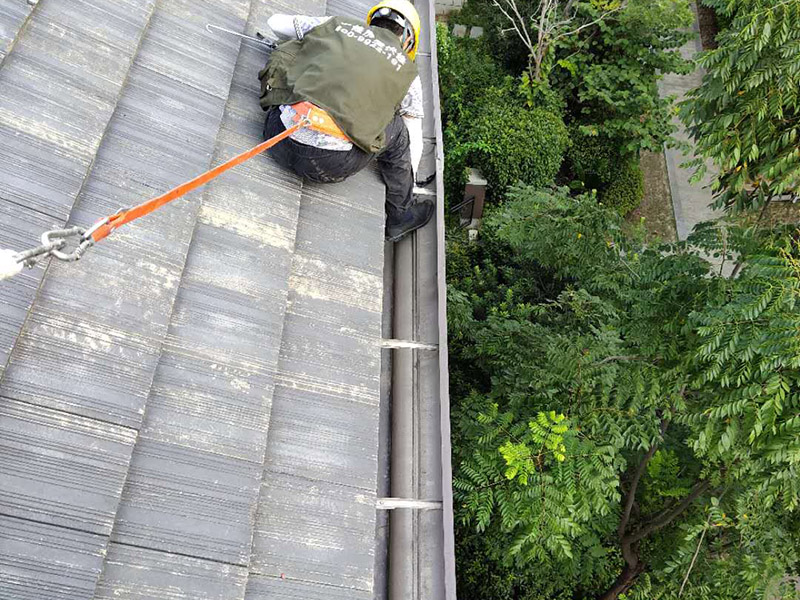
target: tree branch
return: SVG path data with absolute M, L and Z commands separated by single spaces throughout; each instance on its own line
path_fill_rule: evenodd
M 652 533 L 668 524 L 681 513 L 698 497 L 710 487 L 710 483 L 707 479 L 696 484 L 688 496 L 671 510 L 663 514 L 656 519 L 645 524 L 625 539 L 630 543 L 635 543 L 643 539 Z
M 519 28 L 516 21 L 501 5 L 498 0 L 493 0 L 493 4 L 498 8 L 511 23 L 518 36 L 523 43 L 529 50 L 532 54 L 534 50 L 531 43 L 527 35 L 527 31 L 525 35 L 523 33 Z M 525 24 L 522 24 L 523 29 Z
M 556 40 L 573 35 L 574 35 L 587 28 L 595 25 L 599 23 L 612 14 L 620 10 L 625 6 L 622 3 L 620 6 L 605 13 L 598 18 L 591 22 L 583 25 L 571 31 L 564 32 L 555 37 L 554 40 Z
M 678 595 L 678 597 L 682 596 L 685 587 L 700 551 L 704 538 L 707 532 L 708 528 L 709 521 L 712 515 L 709 513 L 701 536 L 689 567 L 681 585 Z
M 638 485 L 640 480 L 646 469 L 647 465 L 657 450 L 660 440 L 657 440 L 650 448 L 641 461 L 637 468 L 626 497 L 625 503 L 618 530 L 618 535 L 621 540 L 625 537 L 625 533 L 633 506 Z M 667 421 L 662 418 L 660 427 L 661 437 L 667 429 Z

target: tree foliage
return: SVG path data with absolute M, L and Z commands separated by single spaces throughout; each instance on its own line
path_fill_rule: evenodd
M 557 115 L 539 108 L 528 109 L 515 101 L 506 90 L 494 90 L 472 108 L 469 127 L 450 127 L 447 132 L 449 138 L 448 177 L 458 176 L 468 166 L 478 167 L 486 178 L 491 189 L 501 194 L 511 183 L 522 182 L 538 186 L 546 185 L 554 179 L 560 168 L 563 156 L 569 142 L 565 125 Z
M 528 64 L 526 76 L 531 83 L 537 85 L 545 85 L 553 64 L 554 51 L 560 41 L 575 35 L 599 22 L 624 7 L 624 0 L 588 0 L 588 4 L 599 13 L 593 21 L 580 23 L 580 4 L 571 0 L 538 0 L 532 3 L 513 0 L 492 0 L 493 6 L 501 12 L 511 26 L 508 30 L 513 31 L 528 53 Z
M 641 150 L 660 151 L 675 129 L 672 123 L 671 98 L 661 98 L 656 82 L 665 73 L 689 73 L 692 65 L 682 58 L 678 50 L 690 36 L 685 30 L 693 21 L 687 0 L 627 0 L 622 9 L 598 20 L 603 13 L 592 2 L 577 2 L 579 21 L 593 25 L 561 40 L 555 57 L 556 63 L 552 77 L 553 86 L 565 96 L 570 112 L 586 133 L 616 140 L 622 150 L 630 154 Z
M 707 171 L 706 161 L 711 160 L 718 171 L 713 188 L 718 192 L 715 205 L 728 207 L 736 211 L 758 209 L 781 194 L 796 195 L 800 186 L 800 45 L 800 2 L 794 0 L 714 0 L 717 10 L 731 21 L 730 26 L 717 36 L 718 48 L 702 54 L 698 61 L 706 70 L 702 85 L 691 92 L 681 108 L 681 116 L 695 139 L 698 158 L 694 162 L 698 178 Z
M 644 196 L 644 179 L 637 155 L 632 156 L 622 152 L 618 143 L 603 136 L 592 136 L 582 133 L 578 127 L 573 126 L 570 130 L 571 144 L 566 156 L 566 170 L 569 174 L 570 185 L 573 189 L 596 190 L 599 201 L 605 205 L 614 207 L 623 216 L 639 206 Z
M 773 238 L 725 224 L 702 227 L 686 244 L 652 248 L 621 234 L 619 216 L 590 197 L 570 197 L 565 190 L 543 191 L 517 187 L 505 204 L 490 216 L 481 246 L 459 251 L 449 290 L 452 373 L 457 468 L 455 486 L 463 523 L 495 537 L 506 535 L 505 565 L 522 565 L 560 581 L 575 597 L 731 599 L 757 598 L 786 575 L 797 574 L 800 425 L 800 252 L 789 236 Z M 750 258 L 737 279 L 726 279 L 702 256 L 723 254 L 728 261 L 745 244 Z
M 665 73 L 686 73 L 693 67 L 677 50 L 693 35 L 687 32 L 693 18 L 687 0 L 469 0 L 459 19 L 484 26 L 487 31 L 487 50 L 514 75 L 521 75 L 521 89 L 529 107 L 545 107 L 552 112 L 555 97 L 566 103 L 565 119 L 582 127 L 585 133 L 612 140 L 623 153 L 634 155 L 641 149 L 659 151 L 673 132 L 671 99 L 660 97 L 656 82 Z M 449 93 L 443 84 L 444 95 Z
M 511 77 L 505 76 L 500 66 L 487 56 L 483 40 L 453 38 L 445 26 L 440 26 L 437 33 L 440 56 L 441 83 L 449 91 L 443 103 L 446 170 L 446 185 L 451 197 L 458 198 L 463 188 L 468 167 L 479 168 L 488 181 L 490 194 L 499 195 L 511 184 L 518 182 L 539 186 L 548 184 L 556 177 L 569 142 L 566 127 L 558 114 L 551 110 L 527 107 L 517 91 Z

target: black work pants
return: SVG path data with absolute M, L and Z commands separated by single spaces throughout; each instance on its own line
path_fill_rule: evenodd
M 386 198 L 387 208 L 405 209 L 411 205 L 414 181 L 410 155 L 408 131 L 400 116 L 396 115 L 385 130 L 386 144 L 383 150 L 376 155 L 368 153 L 354 145 L 350 151 L 327 150 L 300 143 L 290 138 L 279 143 L 269 150 L 271 156 L 282 166 L 311 181 L 322 183 L 340 182 L 358 172 L 368 165 L 373 158 L 377 159 L 379 170 L 386 187 Z M 273 107 L 268 111 L 264 131 L 265 138 L 270 138 L 285 130 L 278 107 Z

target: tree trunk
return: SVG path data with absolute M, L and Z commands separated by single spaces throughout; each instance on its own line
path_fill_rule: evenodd
M 628 492 L 619 530 L 620 547 L 625 566 L 615 582 L 609 589 L 599 596 L 597 600 L 617 600 L 620 595 L 629 591 L 641 574 L 646 570 L 646 566 L 639 558 L 638 549 L 640 541 L 646 538 L 671 522 L 685 510 L 693 502 L 710 487 L 709 480 L 704 480 L 696 482 L 688 496 L 672 507 L 653 517 L 645 519 L 645 523 L 633 531 L 626 533 L 628 527 L 631 510 L 635 500 L 636 488 L 646 465 L 654 453 L 655 444 L 647 453 L 637 469 L 631 488 Z
M 645 565 L 637 560 L 634 566 L 626 564 L 624 568 L 612 586 L 604 593 L 600 596 L 598 600 L 617 600 L 620 595 L 628 592 L 637 580 L 640 574 L 645 571 Z

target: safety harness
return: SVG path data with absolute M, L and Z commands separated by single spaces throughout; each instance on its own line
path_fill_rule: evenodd
M 327 112 L 321 109 L 310 102 L 304 101 L 291 105 L 296 113 L 293 119 L 293 123 L 299 123 L 305 118 L 310 122 L 311 128 L 326 134 L 336 137 L 345 141 L 352 141 L 348 137 L 330 116 Z

